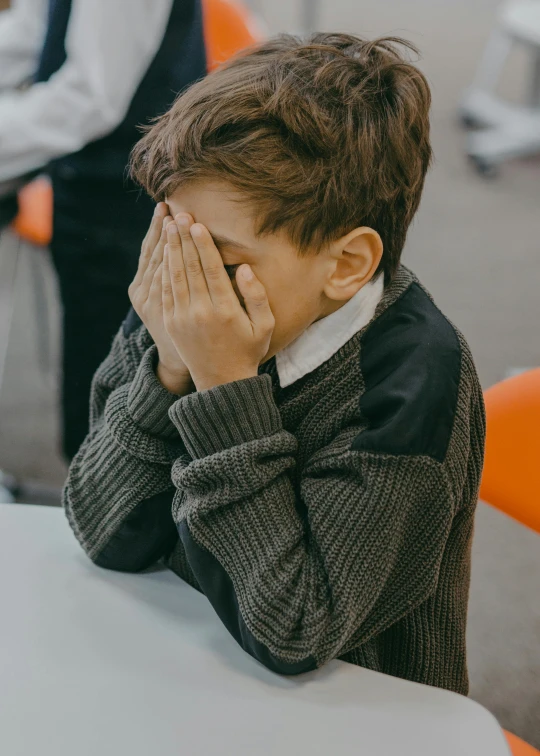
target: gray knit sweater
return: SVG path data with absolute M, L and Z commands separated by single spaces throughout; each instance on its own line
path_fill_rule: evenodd
M 224 624 L 245 650 L 275 672 L 293 674 L 312 669 L 335 657 L 401 677 L 466 693 L 468 688 L 465 651 L 465 636 L 472 528 L 483 457 L 484 421 L 482 394 L 467 343 L 446 319 L 410 271 L 402 267 L 383 297 L 371 322 L 322 366 L 287 388 L 280 388 L 274 359 L 261 367 L 259 376 L 180 398 L 167 392 L 155 377 L 156 349 L 146 329 L 132 316 L 127 319 L 93 381 L 90 432 L 71 466 L 64 494 L 65 509 L 74 533 L 91 559 L 105 568 L 138 571 L 162 559 L 180 576 L 206 595 Z

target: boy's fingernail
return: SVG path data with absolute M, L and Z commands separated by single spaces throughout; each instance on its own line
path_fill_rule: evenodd
M 240 272 L 245 281 L 249 281 L 253 280 L 254 276 L 250 266 L 246 265 L 243 265 Z

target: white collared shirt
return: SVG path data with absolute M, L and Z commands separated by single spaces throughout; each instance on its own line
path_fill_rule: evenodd
M 5 181 L 39 168 L 53 159 L 78 151 L 87 144 L 113 131 L 122 121 L 141 81 L 161 44 L 172 8 L 173 0 L 73 0 L 65 42 L 67 57 L 61 68 L 46 82 L 34 84 L 24 91 L 11 90 L 25 79 L 33 75 L 37 66 L 47 27 L 47 0 L 13 0 L 11 9 L 0 13 L 0 134 L 0 181 Z
M 375 281 L 371 281 L 363 287 L 344 305 L 334 313 L 314 323 L 293 342 L 276 355 L 276 367 L 281 387 L 285 388 L 314 370 L 328 360 L 371 320 L 382 297 L 384 288 L 383 275 L 379 275 Z

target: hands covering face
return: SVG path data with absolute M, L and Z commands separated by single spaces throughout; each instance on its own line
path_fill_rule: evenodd
M 240 265 L 236 272 L 236 284 L 245 306 L 240 304 L 220 254 L 208 230 L 201 223 L 194 224 L 191 216 L 181 213 L 174 220 L 168 213 L 168 206 L 160 202 L 143 243 L 137 274 L 129 289 L 130 301 L 156 344 L 159 353 L 158 376 L 167 389 L 182 395 L 192 390 L 192 381 L 198 392 L 222 384 L 255 376 L 268 350 L 274 322 L 264 287 L 247 264 Z

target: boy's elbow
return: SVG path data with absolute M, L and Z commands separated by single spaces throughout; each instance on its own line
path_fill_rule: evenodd
M 102 548 L 96 553 L 92 554 L 87 552 L 88 556 L 95 565 L 101 568 L 114 571 L 130 573 L 137 573 L 149 568 L 157 561 L 155 554 L 141 549 L 133 548 L 127 548 L 121 539 L 117 539 L 113 538 Z
M 155 559 L 143 558 L 137 554 L 133 555 L 125 553 L 116 553 L 106 548 L 97 554 L 90 557 L 91 561 L 97 566 L 104 569 L 121 572 L 132 573 L 137 573 L 149 568 L 155 563 Z
M 313 657 L 307 657 L 299 662 L 292 663 L 283 661 L 276 657 L 262 655 L 264 656 L 254 656 L 265 668 L 274 673 L 284 676 L 295 676 L 312 671 L 318 667 Z
M 254 658 L 262 664 L 265 668 L 274 673 L 285 676 L 294 676 L 312 671 L 318 667 L 317 663 L 315 659 L 312 655 L 307 655 L 299 660 L 294 662 L 286 661 L 270 651 L 266 645 L 257 641 L 242 622 L 241 633 L 240 645 Z

